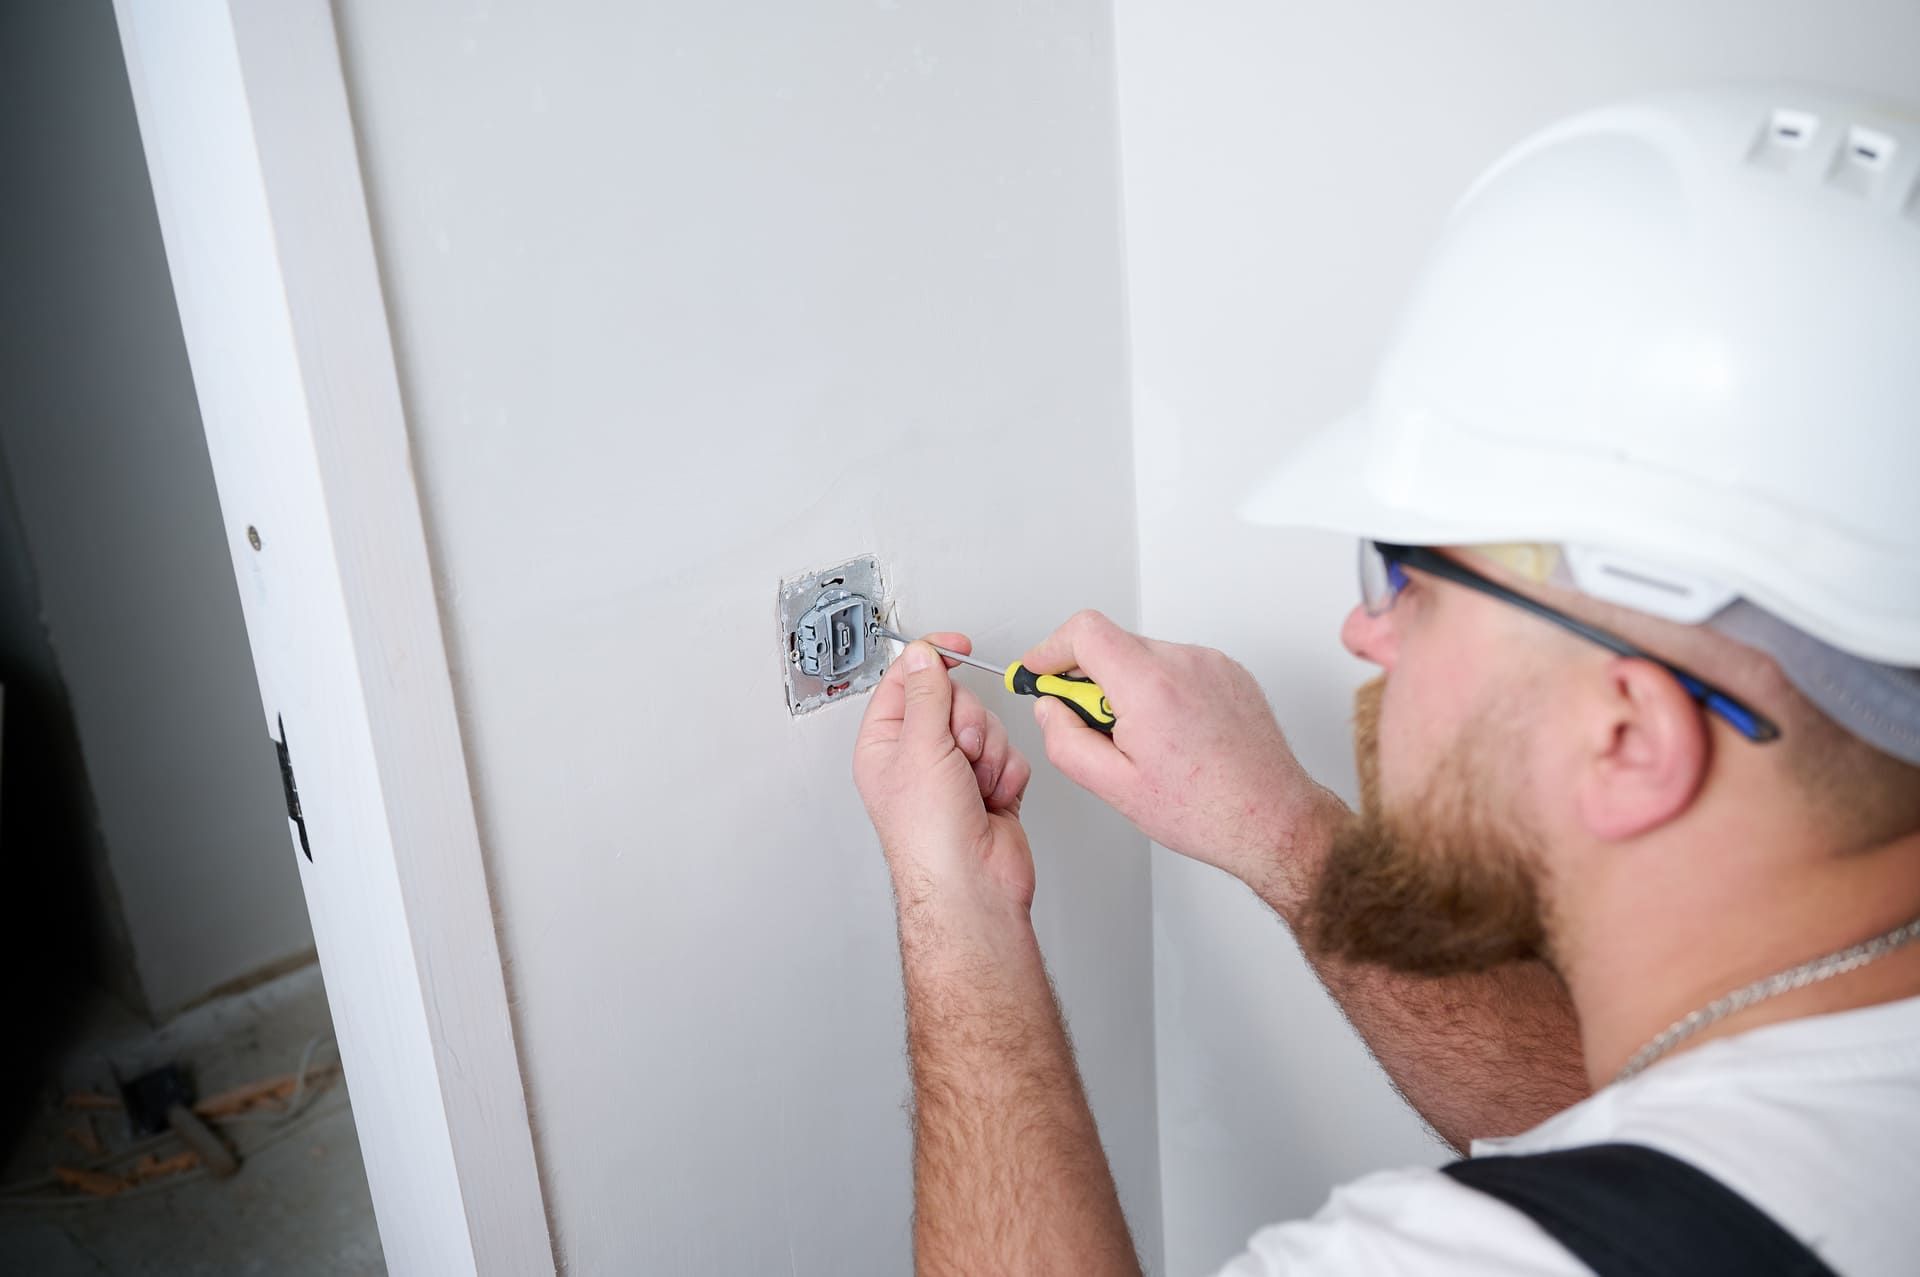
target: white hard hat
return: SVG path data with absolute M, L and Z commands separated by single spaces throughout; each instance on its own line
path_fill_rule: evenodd
M 1559 543 L 1573 585 L 1589 594 L 1679 622 L 1712 624 L 1776 655 L 1789 678 L 1841 723 L 1896 756 L 1920 763 L 1920 484 L 1920 113 L 1909 107 L 1801 87 L 1748 87 L 1643 98 L 1574 117 L 1524 141 L 1477 181 L 1457 206 L 1407 307 L 1363 410 L 1314 436 L 1241 507 L 1257 523 L 1322 527 L 1401 544 Z
M 1920 667 L 1920 114 L 1908 107 L 1804 88 L 1742 88 L 1645 98 L 1578 116 L 1526 140 L 1482 177 L 1459 203 L 1409 304 L 1363 411 L 1313 437 L 1242 509 L 1254 522 L 1325 527 L 1399 543 L 1560 542 L 1581 590 L 1671 619 L 1699 623 L 1741 598 L 1843 653 L 1896 667 Z

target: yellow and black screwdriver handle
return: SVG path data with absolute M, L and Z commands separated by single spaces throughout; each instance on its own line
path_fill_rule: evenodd
M 1064 675 L 1047 674 L 1037 675 L 1022 664 L 1015 662 L 1005 670 L 1005 687 L 1009 692 L 1036 697 L 1051 697 L 1063 700 L 1087 726 L 1110 735 L 1116 720 L 1103 688 L 1091 680 Z

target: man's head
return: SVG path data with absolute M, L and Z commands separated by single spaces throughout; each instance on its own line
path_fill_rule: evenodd
M 1909 216 L 1919 176 L 1904 170 L 1872 199 L 1843 195 L 1864 165 L 1920 149 L 1920 113 L 1858 93 L 1758 84 L 1649 96 L 1557 122 L 1512 148 L 1458 202 L 1408 299 L 1363 406 L 1301 445 L 1241 507 L 1251 522 L 1320 528 L 1425 547 L 1526 541 L 1552 547 L 1558 575 L 1540 576 L 1480 551 L 1454 552 L 1515 591 L 1628 640 L 1636 650 L 1611 650 L 1436 570 L 1418 570 L 1392 610 L 1348 619 L 1346 645 L 1386 671 L 1375 716 L 1362 701 L 1362 771 L 1376 774 L 1375 797 L 1330 861 L 1317 911 L 1327 944 L 1413 968 L 1460 969 L 1543 948 L 1566 972 L 1583 947 L 1639 948 L 1643 967 L 1671 959 L 1706 920 L 1735 919 L 1726 940 L 1736 948 L 1790 915 L 1804 931 L 1844 938 L 1865 901 L 1920 904 L 1920 863 L 1883 874 L 1869 851 L 1920 822 L 1920 520 L 1913 519 L 1911 477 L 1920 467 L 1920 363 L 1907 356 L 1920 320 L 1920 223 Z M 1739 715 L 1674 670 L 1684 668 L 1773 720 L 1779 739 L 1761 744 L 1734 729 Z M 1823 875 L 1818 857 L 1856 858 Z
M 1362 807 L 1329 854 L 1308 918 L 1315 944 L 1331 953 L 1426 973 L 1481 969 L 1522 956 L 1556 957 L 1581 893 L 1709 891 L 1711 875 L 1729 875 L 1728 892 L 1764 888 L 1771 877 L 1803 877 L 1827 857 L 1854 855 L 1920 828 L 1920 770 L 1879 752 L 1838 727 L 1795 690 L 1768 656 L 1706 628 L 1667 622 L 1532 580 L 1509 565 L 1539 553 L 1499 549 L 1445 553 L 1501 585 L 1645 649 L 1653 658 L 1623 656 L 1498 599 L 1416 568 L 1405 572 L 1405 589 L 1378 616 L 1358 607 L 1342 631 L 1349 649 L 1385 671 L 1356 698 L 1356 737 Z M 1779 725 L 1779 739 L 1759 744 L 1711 713 L 1666 665 L 1683 667 Z

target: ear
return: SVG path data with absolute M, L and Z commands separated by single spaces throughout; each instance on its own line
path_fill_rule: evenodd
M 1582 712 L 1588 716 L 1587 748 L 1577 789 L 1578 815 L 1589 834 L 1604 841 L 1623 841 L 1644 834 L 1681 816 L 1704 784 L 1711 754 L 1710 736 L 1700 708 L 1674 676 L 1653 661 L 1620 657 L 1607 663 Z

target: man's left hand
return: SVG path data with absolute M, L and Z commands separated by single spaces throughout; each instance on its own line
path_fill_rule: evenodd
M 969 690 L 956 686 L 931 642 L 970 654 L 970 641 L 962 634 L 936 634 L 907 646 L 872 694 L 854 750 L 854 777 L 887 857 L 902 913 L 929 904 L 947 909 L 1027 912 L 1035 890 L 1035 871 L 1026 836 L 1017 816 L 1031 766 L 1009 741 L 1004 724 Z

